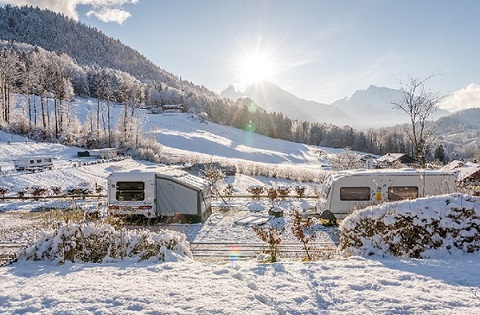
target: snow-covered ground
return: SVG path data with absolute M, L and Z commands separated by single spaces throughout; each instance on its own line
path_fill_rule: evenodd
M 23 261 L 0 267 L 0 314 L 259 314 L 480 314 L 480 258 L 479 254 L 448 255 L 422 260 L 372 256 L 367 258 L 337 256 L 312 262 L 284 259 L 276 263 L 264 264 L 254 260 L 236 260 L 236 248 L 232 248 L 232 261 L 212 263 L 188 260 L 161 263 L 154 261 L 93 264 L 68 263 L 60 266 L 44 261 L 37 262 Z M 229 158 L 246 158 L 265 163 L 283 163 L 297 167 L 319 167 L 324 163 L 315 152 L 320 148 L 270 139 L 225 127 L 201 123 L 183 116 L 148 115 L 155 118 L 156 132 L 165 150 L 179 150 Z M 105 185 L 108 174 L 113 171 L 149 168 L 153 164 L 129 159 L 120 161 L 77 167 L 69 165 L 68 160 L 74 158 L 78 149 L 54 144 L 26 143 L 24 139 L 0 133 L 0 163 L 8 163 L 20 155 L 53 155 L 55 170 L 32 174 L 10 174 L 0 177 L 0 186 L 8 186 L 14 191 L 20 187 L 37 186 L 66 188 L 87 183 L 91 185 Z M 264 213 L 270 207 L 270 201 L 226 200 L 234 210 L 215 212 L 205 224 L 170 226 L 186 233 L 190 242 L 221 241 L 258 242 L 251 227 L 235 224 L 235 220 L 249 214 Z M 42 205 L 50 206 L 41 202 L 0 202 L 0 229 L 8 233 L 0 233 L 0 243 L 11 237 L 30 242 L 38 231 L 28 230 L 29 221 L 21 216 Z M 239 192 L 251 185 L 291 185 L 298 184 L 286 180 L 238 175 L 227 178 L 225 183 L 232 183 Z M 280 203 L 286 209 L 307 209 L 313 205 L 314 200 L 291 200 Z M 333 229 L 318 229 L 323 241 L 335 242 Z M 312 194 L 319 184 L 306 184 Z M 15 226 L 22 226 L 26 229 L 15 235 Z M 276 219 L 287 226 L 289 218 Z M 286 241 L 292 236 L 285 233 Z M 221 205 L 222 200 L 216 200 L 217 205 Z

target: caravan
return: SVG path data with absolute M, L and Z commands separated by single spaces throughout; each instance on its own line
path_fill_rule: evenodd
M 35 156 L 33 157 L 27 157 L 21 158 L 14 160 L 14 166 L 16 171 L 24 171 L 33 172 L 47 170 L 52 170 L 53 166 L 52 157 L 46 156 Z
M 211 215 L 211 196 L 210 185 L 203 179 L 186 173 L 182 173 L 177 175 L 169 175 L 153 172 L 132 171 L 130 172 L 119 172 L 110 174 L 108 178 L 108 208 L 110 215 L 141 215 L 147 218 L 154 218 L 179 219 L 176 221 L 191 222 L 203 222 Z
M 323 187 L 316 205 L 316 209 L 320 214 L 322 218 L 327 219 L 334 222 L 338 219 L 343 219 L 355 209 L 360 209 L 368 206 L 390 201 L 397 201 L 407 199 L 413 199 L 426 196 L 453 193 L 456 187 L 456 174 L 449 172 L 445 172 L 430 170 L 424 170 L 406 169 L 404 170 L 368 170 L 348 171 L 330 175 L 324 183 Z

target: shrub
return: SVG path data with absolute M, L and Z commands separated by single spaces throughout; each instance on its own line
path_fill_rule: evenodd
M 340 249 L 347 254 L 357 254 L 361 255 L 386 254 L 402 257 L 427 258 L 440 251 L 451 253 L 455 251 L 470 253 L 480 251 L 480 198 L 467 195 L 455 194 L 454 195 L 440 196 L 386 204 L 381 206 L 371 207 L 355 212 L 344 220 L 340 226 Z
M 292 225 L 291 229 L 293 234 L 302 244 L 308 259 L 310 262 L 313 258 L 311 253 L 311 249 L 308 245 L 311 241 L 315 240 L 316 234 L 313 229 L 314 225 L 314 221 L 309 218 L 305 221 L 302 221 L 302 216 L 298 210 L 294 210 L 292 213 Z
M 228 184 L 223 190 L 224 195 L 228 196 L 232 196 L 234 192 L 234 188 L 232 184 Z
M 66 194 L 69 195 L 74 195 L 72 196 L 79 195 L 88 195 L 92 193 L 90 189 L 86 187 L 75 187 L 67 190 Z
M 281 236 L 285 229 L 284 227 L 278 230 L 277 228 L 272 226 L 268 227 L 260 227 L 254 226 L 253 229 L 256 233 L 262 240 L 268 244 L 269 248 L 266 252 L 270 255 L 269 262 L 276 262 L 279 256 L 279 246 L 282 240 Z
M 0 187 L 0 195 L 1 197 L 5 197 L 6 194 L 10 192 L 10 189 L 7 187 Z
M 117 231 L 109 224 L 85 223 L 63 224 L 53 231 L 47 232 L 38 240 L 36 244 L 23 250 L 18 259 L 35 260 L 48 260 L 63 265 L 66 261 L 77 262 L 88 262 L 97 263 L 120 260 L 129 258 L 140 261 L 155 257 L 161 261 L 173 260 L 173 256 L 170 252 L 176 252 L 183 257 L 192 257 L 185 235 L 175 231 L 164 231 L 156 233 L 145 230 L 121 230 Z
M 47 190 L 46 188 L 38 187 L 32 187 L 31 195 L 35 197 L 38 197 L 43 196 L 47 194 Z
M 57 186 L 54 186 L 49 189 L 51 190 L 53 194 L 58 196 L 62 194 L 62 188 Z
M 297 185 L 296 187 L 295 185 L 295 190 L 297 195 L 299 198 L 303 198 L 305 195 L 305 194 L 307 187 L 305 186 Z

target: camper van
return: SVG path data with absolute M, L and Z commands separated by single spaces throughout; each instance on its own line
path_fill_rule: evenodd
M 405 170 L 363 170 L 342 172 L 330 175 L 324 183 L 323 187 L 316 205 L 316 209 L 323 219 L 327 219 L 334 222 L 338 219 L 343 219 L 355 209 L 360 209 L 368 206 L 391 201 L 396 201 L 434 195 L 453 193 L 455 190 L 456 175 L 454 173 L 428 170 L 403 169 Z
M 37 156 L 33 157 L 28 157 L 20 158 L 14 161 L 15 170 L 18 171 L 27 171 L 31 172 L 42 171 L 47 169 L 49 170 L 53 169 L 53 164 L 52 159 L 51 157 L 43 156 Z
M 203 222 L 211 215 L 211 193 L 209 184 L 203 179 L 183 172 L 175 175 L 168 175 L 155 172 L 132 171 L 130 172 L 118 172 L 110 174 L 108 178 L 108 208 L 110 215 L 114 216 L 121 215 L 139 215 L 149 218 L 177 218 L 184 222 Z

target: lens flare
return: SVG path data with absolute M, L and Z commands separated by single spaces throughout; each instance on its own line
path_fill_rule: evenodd
M 254 124 L 251 120 L 250 120 L 246 126 L 245 130 L 249 132 L 255 132 L 256 128 L 255 122 Z
M 229 249 L 230 255 L 230 259 L 232 263 L 234 263 L 238 261 L 240 252 L 240 247 L 236 245 L 232 246 L 231 245 Z

